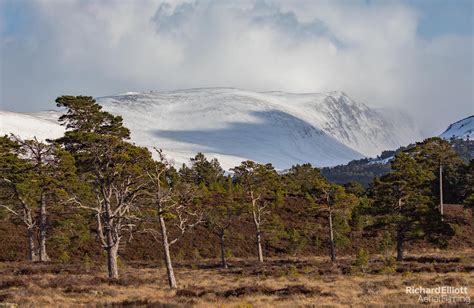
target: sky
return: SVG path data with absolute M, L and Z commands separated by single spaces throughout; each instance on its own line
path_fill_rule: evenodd
M 181 1 L 127 0 L 58 0 L 42 1 L 0 0 L 0 110 L 31 112 L 55 108 L 54 99 L 63 94 L 101 96 L 134 91 L 162 91 L 200 87 L 234 87 L 257 91 L 320 92 L 340 90 L 371 107 L 388 111 L 400 110 L 415 120 L 425 136 L 440 134 L 449 123 L 474 114 L 474 0 L 331 1 L 327 0 L 283 1 Z

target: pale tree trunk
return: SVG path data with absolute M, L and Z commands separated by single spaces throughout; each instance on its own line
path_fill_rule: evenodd
M 107 259 L 108 277 L 111 279 L 117 279 L 119 278 L 118 269 L 118 256 L 119 240 L 115 241 L 114 241 L 112 233 L 110 226 L 106 226 L 106 233 L 107 245 L 106 247 Z
M 118 250 L 119 246 L 120 245 L 116 244 L 114 246 L 110 247 L 107 249 L 108 277 L 111 279 L 117 279 L 119 278 L 118 269 Z
M 34 240 L 34 236 L 33 227 L 28 227 L 27 231 L 28 241 L 28 255 L 29 261 L 35 261 L 37 260 L 36 249 Z
M 261 232 L 259 226 L 255 226 L 257 227 L 256 238 L 256 240 L 258 252 L 258 260 L 259 262 L 263 262 L 263 253 L 261 241 Z
M 164 256 L 167 273 L 169 286 L 170 288 L 175 289 L 177 288 L 177 285 L 171 260 L 170 250 L 169 247 L 170 247 L 167 234 L 167 230 L 165 221 L 162 214 L 159 215 L 160 228 L 161 226 L 162 243 L 164 252 Z
M 227 269 L 228 267 L 228 266 L 225 255 L 225 230 L 222 230 L 220 233 L 220 239 L 221 257 L 221 262 L 222 268 Z
M 261 241 L 261 231 L 260 227 L 261 219 L 259 210 L 257 207 L 258 205 L 256 204 L 257 200 L 258 199 L 254 198 L 253 193 L 251 193 L 252 205 L 252 212 L 254 224 L 256 231 L 256 242 L 258 254 L 258 260 L 259 262 L 263 262 L 263 251 Z
M 46 202 L 45 195 L 43 194 L 41 195 L 40 206 L 40 222 L 39 226 L 40 230 L 39 235 L 39 261 L 44 262 L 49 260 L 46 249 L 46 227 L 47 221 Z
M 443 167 L 441 163 L 440 162 L 439 169 L 439 181 L 440 199 L 440 212 L 442 221 L 444 218 L 443 216 L 444 214 L 443 194 Z
M 332 211 L 330 208 L 329 213 L 329 217 L 328 215 L 330 234 L 330 248 L 331 258 L 331 262 L 335 262 L 336 260 L 336 254 L 334 238 L 333 226 L 332 215 Z
M 27 226 L 28 246 L 28 251 L 29 261 L 37 261 L 37 254 L 34 236 L 34 230 L 35 224 L 30 210 L 29 209 L 22 200 L 21 200 L 24 207 L 25 221 Z
M 101 217 L 100 211 L 97 215 L 97 220 L 99 232 L 102 241 L 107 254 L 107 265 L 108 275 L 109 279 L 115 280 L 119 278 L 118 267 L 118 252 L 120 241 L 120 234 L 115 234 L 119 228 L 114 230 L 114 228 L 118 222 L 114 219 L 113 214 L 111 207 L 110 200 L 111 192 L 104 189 L 102 189 L 102 196 L 104 196 L 104 207 L 103 215 L 104 225 L 102 228 Z M 104 227 L 104 233 L 103 233 L 102 229 Z M 105 239 L 103 234 L 105 233 Z

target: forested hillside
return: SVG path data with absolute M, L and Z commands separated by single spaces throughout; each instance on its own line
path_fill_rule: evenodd
M 384 175 L 390 171 L 390 162 L 396 154 L 407 150 L 415 146 L 413 143 L 405 147 L 401 147 L 393 151 L 383 151 L 380 155 L 375 158 L 366 158 L 352 161 L 344 165 L 340 165 L 332 167 L 325 167 L 321 169 L 323 175 L 330 180 L 339 184 L 344 184 L 353 181 L 359 182 L 366 187 L 377 177 Z M 467 163 L 474 158 L 474 141 L 469 139 L 452 138 L 448 140 L 451 144 L 454 150 L 465 163 Z

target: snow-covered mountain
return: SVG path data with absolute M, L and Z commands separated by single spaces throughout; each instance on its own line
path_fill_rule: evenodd
M 466 139 L 468 138 L 473 139 L 474 135 L 473 136 L 474 130 L 474 115 L 463 119 L 451 124 L 440 136 L 441 138 L 448 139 L 453 138 L 451 137 L 462 139 Z
M 13 134 L 26 139 L 31 139 L 35 137 L 43 141 L 49 138 L 53 139 L 62 136 L 64 133 L 64 127 L 60 126 L 57 121 L 60 114 L 55 111 L 49 111 L 38 113 L 32 113 L 28 114 L 0 111 L 0 135 Z
M 395 148 L 418 139 L 418 132 L 405 129 L 399 131 L 398 127 L 412 127 L 406 123 L 397 123 L 363 104 L 355 101 L 342 92 L 335 92 L 315 94 L 295 94 L 280 92 L 255 92 L 229 88 L 202 88 L 167 92 L 130 92 L 125 94 L 103 97 L 96 99 L 106 111 L 123 116 L 125 125 L 132 131 L 132 140 L 138 145 L 161 148 L 177 163 L 183 163 L 200 151 L 211 157 L 217 157 L 226 170 L 246 159 L 272 163 L 279 169 L 284 169 L 294 164 L 308 162 L 318 166 L 328 166 L 345 163 L 351 160 L 367 156 L 373 156 L 383 150 Z M 30 137 L 32 132 L 45 135 L 38 138 L 55 137 L 62 132 L 61 127 L 54 126 L 54 121 L 58 114 L 49 112 L 36 114 L 22 114 L 0 113 L 0 134 L 12 132 Z M 47 136 L 49 130 L 54 135 Z

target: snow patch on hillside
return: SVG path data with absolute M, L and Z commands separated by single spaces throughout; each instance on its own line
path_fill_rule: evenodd
M 440 137 L 446 139 L 456 138 L 463 139 L 469 139 L 467 138 L 473 139 L 474 135 L 473 136 L 474 130 L 474 115 L 473 115 L 456 122 L 450 125 L 446 130 L 446 131 L 441 134 Z
M 58 117 L 58 112 L 50 112 L 35 114 L 23 114 L 10 112 L 0 111 L 0 135 L 8 135 L 13 134 L 22 138 L 29 139 L 36 137 L 38 140 L 43 141 L 47 139 L 52 139 L 60 137 L 64 134 L 64 127 L 61 126 L 53 119 Z

